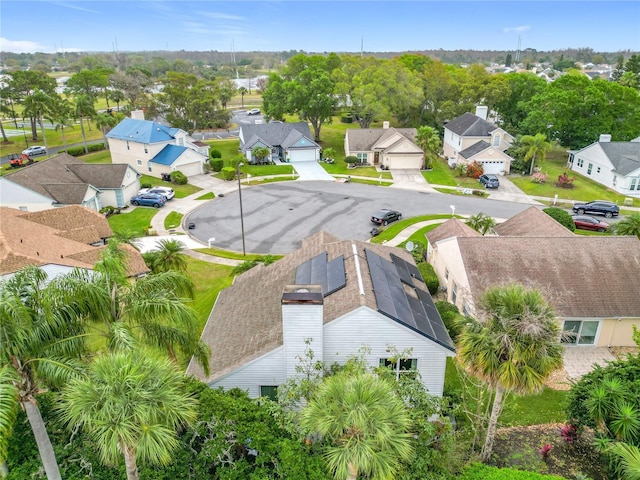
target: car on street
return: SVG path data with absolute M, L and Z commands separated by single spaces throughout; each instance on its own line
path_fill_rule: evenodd
M 167 201 L 165 196 L 157 194 L 151 193 L 143 193 L 135 196 L 131 198 L 130 203 L 135 206 L 150 206 L 156 208 L 163 206 Z
M 610 218 L 619 214 L 619 206 L 612 202 L 596 200 L 588 203 L 575 203 L 572 208 L 574 212 L 580 215 L 587 214 L 598 214 L 603 215 L 607 218 Z
M 373 214 L 371 218 L 371 222 L 380 225 L 388 225 L 388 224 L 398 220 L 402 217 L 401 213 L 397 211 L 388 209 L 381 209 Z
M 247 112 L 247 115 L 259 115 L 261 113 L 260 109 L 256 108 L 253 108 Z
M 47 153 L 47 149 L 43 146 L 32 146 L 22 151 L 22 154 L 29 156 L 46 155 Z
M 174 190 L 170 187 L 162 186 L 155 186 L 150 188 L 144 188 L 139 191 L 139 194 L 151 193 L 156 194 L 163 195 L 168 201 L 174 198 L 175 194 Z
M 577 229 L 596 231 L 600 232 L 604 232 L 608 230 L 610 226 L 608 223 L 601 221 L 593 216 L 585 215 L 577 215 L 572 218 Z
M 500 184 L 497 176 L 493 174 L 484 174 L 479 177 L 479 182 L 485 186 L 485 188 L 498 188 Z

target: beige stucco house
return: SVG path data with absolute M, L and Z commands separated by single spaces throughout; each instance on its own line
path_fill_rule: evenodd
M 424 169 L 424 152 L 415 142 L 417 132 L 416 128 L 394 128 L 389 126 L 389 122 L 383 122 L 383 129 L 350 129 L 346 131 L 344 144 L 345 155 L 357 157 L 359 162 L 366 163 L 388 169 Z
M 640 242 L 636 237 L 575 235 L 536 207 L 532 207 L 495 228 L 495 235 L 482 236 L 457 219 L 451 219 L 428 233 L 428 260 L 434 267 L 448 301 L 455 304 L 463 313 L 474 316 L 479 313 L 478 300 L 488 287 L 508 283 L 518 283 L 539 289 L 552 305 L 565 332 L 572 333 L 563 340 L 568 346 L 634 346 L 632 339 L 632 325 L 640 327 L 640 280 L 637 275 L 640 262 Z
M 512 158 L 504 152 L 512 145 L 514 138 L 503 129 L 487 121 L 487 106 L 477 106 L 475 114 L 467 112 L 444 125 L 443 153 L 450 166 L 461 164 L 468 164 L 476 161 L 481 164 L 485 173 L 502 175 L 510 172 Z

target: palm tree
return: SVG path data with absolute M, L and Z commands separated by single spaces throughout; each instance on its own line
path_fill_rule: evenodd
M 562 365 L 562 347 L 560 341 L 560 328 L 551 308 L 538 290 L 526 288 L 518 284 L 494 287 L 487 290 L 479 303 L 486 317 L 483 321 L 474 320 L 467 324 L 459 336 L 457 352 L 459 361 L 468 372 L 484 381 L 495 392 L 482 453 L 483 461 L 489 460 L 492 452 L 496 426 L 503 404 L 505 392 L 528 394 L 537 392 L 541 390 L 548 375 Z
M 61 286 L 75 302 L 73 306 L 73 314 L 88 321 L 94 332 L 106 338 L 108 349 L 112 351 L 132 348 L 138 342 L 165 350 L 176 362 L 179 353 L 196 359 L 208 373 L 209 348 L 200 340 L 195 311 L 184 301 L 193 296 L 193 284 L 184 274 L 172 270 L 148 275 L 133 282 L 125 277 L 126 253 L 113 239 L 92 272 L 77 270 L 59 279 Z
M 425 168 L 429 168 L 432 164 L 434 157 L 437 156 L 441 146 L 441 141 L 437 131 L 433 127 L 427 126 L 423 126 L 418 129 L 416 137 L 416 144 L 424 151 L 425 157 Z
M 46 149 L 49 150 L 44 128 L 43 117 L 48 116 L 53 111 L 54 100 L 47 94 L 41 90 L 35 90 L 32 94 L 26 97 L 24 101 L 24 106 L 23 115 L 33 117 L 40 126 L 44 144 Z M 36 140 L 35 131 L 34 129 L 34 140 Z
M 54 452 L 38 407 L 37 394 L 47 387 L 55 387 L 60 385 L 76 372 L 76 360 L 84 351 L 81 326 L 69 314 L 63 301 L 64 293 L 47 281 L 47 274 L 37 267 L 30 267 L 20 271 L 0 285 L 0 361 L 3 366 L 3 374 L 0 378 L 2 385 L 2 423 L 0 430 L 3 439 L 7 439 L 11 429 L 11 413 L 18 404 L 24 409 L 34 434 L 44 469 L 49 480 L 57 480 L 61 478 Z
M 411 458 L 413 451 L 411 438 L 408 432 L 410 421 L 405 404 L 397 395 L 391 383 L 373 374 L 344 372 L 324 379 L 315 395 L 303 410 L 301 420 L 303 429 L 310 434 L 319 434 L 329 443 L 325 448 L 325 458 L 331 471 L 337 479 L 357 479 L 359 475 L 376 478 L 392 478 L 403 462 Z
M 184 254 L 184 245 L 180 240 L 165 239 L 156 242 L 156 249 L 143 255 L 149 268 L 155 273 L 171 271 L 185 272 L 187 268 L 186 254 Z
M 478 214 L 470 216 L 465 223 L 473 229 L 480 233 L 483 236 L 496 226 L 496 220 L 489 216 L 484 214 L 483 212 L 479 212 Z
M 621 220 L 612 226 L 612 232 L 616 235 L 636 235 L 640 240 L 640 213 L 635 212 L 627 215 L 625 219 Z
M 621 442 L 617 442 L 608 447 L 608 451 L 620 458 L 620 469 L 622 474 L 621 478 L 625 480 L 640 480 L 640 449 L 636 446 Z
M 8 451 L 9 441 L 13 432 L 13 427 L 15 423 L 19 406 L 16 400 L 19 396 L 19 391 L 17 385 L 19 378 L 16 371 L 8 365 L 3 365 L 0 369 L 0 478 L 5 478 L 8 473 L 6 462 Z
M 248 92 L 247 88 L 243 87 L 239 87 L 238 91 L 241 95 L 241 108 L 244 108 L 244 97 Z
M 53 107 L 53 110 L 51 114 L 51 119 L 56 131 L 60 128 L 64 148 L 66 149 L 67 144 L 66 143 L 65 128 L 72 125 L 71 121 L 73 114 L 73 108 L 70 102 L 66 99 L 60 98 Z
M 528 148 L 525 154 L 525 161 L 531 160 L 530 172 L 529 175 L 533 174 L 534 167 L 536 159 L 539 157 L 540 161 L 544 161 L 546 154 L 551 148 L 551 143 L 547 141 L 546 135 L 537 132 L 534 136 L 528 135 L 523 136 L 520 141 L 520 144 Z
M 264 147 L 259 147 L 252 150 L 252 153 L 258 162 L 262 162 L 264 158 L 270 156 L 271 152 L 270 148 Z
M 86 95 L 81 95 L 76 98 L 75 113 L 76 118 L 79 118 L 85 151 L 85 155 L 88 153 L 88 149 L 84 127 L 83 120 L 84 116 L 85 117 L 93 118 L 96 114 L 94 107 L 93 99 Z
M 171 362 L 136 352 L 130 351 L 109 354 L 96 358 L 90 366 L 87 375 L 75 378 L 63 389 L 58 409 L 63 419 L 69 426 L 82 428 L 94 440 L 103 463 L 112 464 L 124 455 L 127 480 L 139 479 L 137 464 L 138 460 L 165 465 L 171 461 L 171 451 L 177 446 L 176 429 L 194 421 L 197 417 L 196 400 L 186 390 L 184 377 Z
M 103 133 L 104 141 L 105 146 L 108 146 L 108 142 L 106 138 L 106 135 L 109 129 L 113 128 L 117 124 L 119 120 L 117 116 L 106 113 L 99 113 L 96 117 L 96 127 L 100 129 Z

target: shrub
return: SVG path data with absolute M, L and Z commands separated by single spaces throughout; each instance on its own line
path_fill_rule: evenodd
M 458 164 L 454 167 L 455 175 L 461 177 L 466 176 L 467 172 L 467 165 L 465 164 Z
M 224 166 L 224 161 L 220 158 L 211 158 L 210 163 L 211 167 L 214 172 L 221 172 Z
M 564 210 L 560 208 L 556 207 L 550 207 L 543 209 L 543 213 L 544 212 L 553 218 L 562 225 L 571 231 L 575 231 L 575 224 L 570 214 Z
M 236 169 L 232 167 L 223 167 L 221 171 L 222 175 L 224 179 L 225 180 L 229 181 L 234 179 L 236 175 Z
M 256 266 L 258 262 L 254 260 L 247 260 L 242 263 L 241 264 L 234 267 L 231 272 L 232 275 L 237 275 L 245 272 Z
M 467 466 L 457 478 L 460 480 L 563 480 L 563 477 L 552 475 L 544 475 L 539 473 L 509 468 L 500 468 L 489 466 L 479 463 L 475 463 Z
M 357 157 L 353 156 L 346 156 L 344 160 L 347 164 L 349 169 L 350 168 L 353 167 L 355 163 L 359 162 L 358 161 Z
M 544 444 L 540 449 L 540 453 L 545 460 L 549 458 L 550 453 L 553 448 L 554 447 L 550 444 Z
M 533 182 L 538 184 L 542 184 L 546 182 L 548 178 L 548 175 L 544 173 L 540 172 L 537 172 L 532 175 L 532 180 Z
M 461 316 L 456 305 L 446 301 L 436 301 L 435 305 L 451 338 L 455 341 L 462 329 L 462 322 L 460 320 Z
M 66 153 L 70 155 L 75 157 L 80 156 L 85 154 L 84 146 L 78 146 L 76 147 L 70 147 L 63 151 L 59 151 L 58 153 Z M 93 152 L 100 151 L 105 149 L 104 143 L 99 143 L 95 144 L 88 144 L 87 147 L 88 152 Z
M 152 184 L 150 183 L 144 182 L 146 183 L 141 183 L 141 188 L 152 188 Z
M 176 171 L 171 173 L 171 181 L 177 184 L 182 185 L 188 184 L 187 183 L 188 179 L 187 178 L 183 173 L 179 171 Z
M 575 179 L 574 177 L 568 177 L 566 170 L 564 173 L 558 176 L 558 179 L 556 183 L 556 186 L 561 188 L 570 189 L 574 188 L 574 184 L 573 183 Z
M 574 443 L 578 436 L 578 429 L 576 425 L 570 423 L 563 425 L 560 429 L 560 435 L 565 442 L 572 444 Z
M 217 159 L 222 158 L 222 155 L 220 151 L 216 149 L 212 149 L 210 152 L 210 155 L 211 159 Z
M 115 207 L 111 206 L 105 206 L 99 210 L 99 213 L 104 214 L 108 217 L 109 216 L 113 215 L 116 210 Z
M 476 161 L 473 162 L 467 165 L 466 171 L 466 175 L 469 177 L 477 179 L 484 173 L 483 167 Z
M 420 273 L 423 278 L 428 289 L 431 294 L 434 295 L 437 293 L 439 286 L 439 281 L 437 276 L 434 270 L 432 265 L 426 262 L 422 262 L 417 265 Z

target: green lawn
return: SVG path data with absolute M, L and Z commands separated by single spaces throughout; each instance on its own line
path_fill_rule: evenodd
M 242 253 L 237 252 L 233 251 L 214 248 L 199 248 L 195 251 L 218 257 L 244 261 L 259 261 L 263 259 L 264 255 L 256 254 L 252 254 L 242 255 Z M 277 259 L 282 258 L 282 255 L 273 255 L 271 256 Z
M 208 262 L 187 257 L 187 274 L 194 284 L 195 288 L 194 299 L 192 305 L 197 314 L 198 320 L 198 326 L 201 331 L 206 323 L 208 317 L 219 292 L 231 285 L 233 278 L 231 274 L 233 267 Z
M 164 228 L 168 230 L 168 229 L 172 229 L 180 226 L 182 218 L 183 218 L 183 214 L 175 211 L 171 211 L 165 219 L 164 224 Z
M 146 230 L 151 224 L 151 220 L 158 210 L 151 207 L 135 207 L 137 208 L 124 210 L 122 214 L 111 215 L 108 219 L 109 224 L 114 232 L 121 233 L 128 233 L 138 237 L 144 236 Z
M 459 182 L 457 180 L 454 175 L 454 171 L 450 169 L 447 163 L 443 160 L 438 160 L 433 162 L 431 170 L 422 172 L 428 183 L 435 185 L 453 186 L 457 186 Z
M 381 233 L 377 236 L 371 239 L 371 243 L 383 243 L 394 238 L 402 231 L 408 227 L 417 223 L 430 220 L 441 219 L 445 220 L 452 217 L 450 214 L 435 214 L 433 215 L 427 215 L 412 217 L 395 222 L 381 229 Z M 424 243 L 424 239 L 419 242 Z
M 27 142 L 29 146 L 36 145 L 44 145 L 44 141 L 41 135 L 41 130 L 37 128 L 37 140 L 32 140 L 30 128 L 25 128 L 26 140 L 25 135 L 13 136 L 9 137 L 9 143 L 5 144 L 0 141 L 0 156 L 4 156 L 13 153 L 18 153 L 27 148 Z M 70 145 L 76 143 L 80 143 L 83 141 L 79 123 L 73 126 L 65 128 L 65 135 L 66 145 Z M 49 147 L 63 147 L 61 130 L 45 129 L 46 140 Z M 95 123 L 91 128 L 90 132 L 85 122 L 85 133 L 87 141 L 98 140 L 104 138 L 102 132 L 95 128 Z M 13 122 L 8 122 L 3 122 L 4 127 L 8 129 L 15 128 Z
M 110 164 L 112 163 L 110 151 L 108 150 L 101 150 L 103 151 L 94 152 L 77 157 L 88 164 Z

